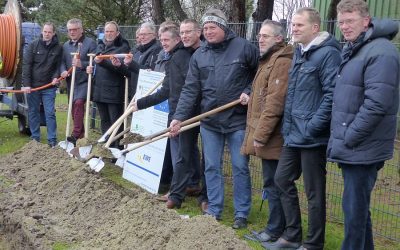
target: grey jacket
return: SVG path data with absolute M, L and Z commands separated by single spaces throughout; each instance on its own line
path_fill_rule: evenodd
M 73 100 L 82 99 L 86 99 L 87 95 L 87 88 L 88 76 L 86 72 L 86 68 L 89 64 L 89 57 L 87 54 L 91 53 L 95 53 L 97 45 L 93 39 L 83 36 L 76 43 L 69 41 L 65 42 L 63 46 L 63 55 L 60 67 L 60 72 L 67 71 L 72 65 L 72 57 L 71 53 L 77 52 L 78 47 L 78 43 L 81 43 L 80 58 L 82 66 L 76 68 L 74 88 L 74 93 Z M 66 78 L 67 82 L 67 86 L 68 96 L 70 92 L 71 78 L 72 73 L 70 76 Z

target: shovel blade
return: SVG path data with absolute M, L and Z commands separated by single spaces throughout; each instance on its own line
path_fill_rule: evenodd
M 69 153 L 74 147 L 74 144 L 70 142 L 66 141 L 60 141 L 58 144 L 58 146 L 65 150 Z
M 120 152 L 122 151 L 116 148 L 108 148 L 111 152 L 113 154 L 114 158 L 118 158 L 117 159 L 121 157 L 122 153 Z
M 95 171 L 95 172 L 99 172 L 104 166 L 105 165 L 103 161 L 102 162 L 102 158 L 94 158 L 90 159 L 87 163 L 91 169 Z
M 88 145 L 90 146 L 84 146 L 79 148 L 79 153 L 80 157 L 85 158 L 87 158 L 90 153 L 92 149 L 92 145 Z
M 118 158 L 115 164 L 116 165 L 123 169 L 124 167 L 125 161 L 125 157 L 123 154 L 122 156 Z

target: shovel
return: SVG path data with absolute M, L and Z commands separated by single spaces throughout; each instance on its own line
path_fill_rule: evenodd
M 114 148 L 109 148 L 114 158 L 117 158 L 117 163 L 119 160 L 120 164 L 125 161 L 125 154 L 146 145 L 167 137 L 169 136 L 169 132 L 165 133 L 151 139 L 143 141 L 143 142 L 136 143 L 133 145 L 123 150 L 121 150 Z M 87 163 L 93 171 L 99 172 L 104 166 L 104 162 L 102 161 L 102 157 L 98 158 L 94 158 L 90 159 Z M 179 132 L 182 132 L 193 128 L 200 125 L 200 121 L 184 126 L 180 128 Z
M 89 118 L 90 100 L 91 90 L 92 78 L 92 74 L 88 74 L 88 84 L 87 91 L 85 115 L 85 123 L 84 128 L 85 126 L 85 131 L 84 138 L 88 139 L 89 137 Z M 91 151 L 92 147 L 92 145 L 87 145 L 89 146 L 84 146 L 80 147 L 76 150 L 72 150 L 70 153 L 76 157 L 78 157 L 78 156 L 84 158 L 88 156 Z M 95 55 L 96 54 L 88 54 L 89 58 L 90 58 L 89 62 L 89 66 L 93 67 L 93 59 Z
M 107 130 L 105 134 L 103 134 L 101 138 L 96 142 L 101 143 L 107 142 L 106 141 L 108 136 L 113 132 L 115 128 L 121 124 L 126 117 L 128 117 L 132 112 L 133 114 L 133 109 L 132 105 L 135 99 L 136 98 L 132 98 L 132 100 L 130 104 L 129 103 L 128 108 L 120 118 Z M 155 90 L 163 83 L 163 79 L 162 79 L 151 88 L 145 95 L 146 96 L 150 94 Z
M 233 101 L 224 105 L 206 112 L 199 115 L 193 117 L 182 122 L 180 125 L 183 126 L 190 124 L 194 122 L 200 121 L 202 119 L 222 111 L 232 107 L 240 103 L 241 102 L 239 98 L 238 100 Z M 146 137 L 145 136 L 145 140 L 148 140 L 163 134 L 170 131 L 170 128 L 166 128 L 166 129 L 160 131 Z
M 66 134 L 65 141 L 60 141 L 58 145 L 69 153 L 74 147 L 73 143 L 69 142 L 68 142 L 67 138 L 70 134 L 70 124 L 72 109 L 73 100 L 74 90 L 75 80 L 76 70 L 76 66 L 73 66 L 72 73 L 71 83 L 70 90 L 69 102 L 68 107 L 67 121 L 66 130 Z M 71 56 L 72 54 L 76 60 L 79 56 L 80 44 L 78 44 L 78 52 L 76 53 L 71 53 Z

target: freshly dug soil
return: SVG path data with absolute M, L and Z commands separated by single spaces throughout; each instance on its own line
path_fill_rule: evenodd
M 46 145 L 32 141 L 19 151 L 0 158 L 0 239 L 4 240 L 11 249 L 51 249 L 54 243 L 64 243 L 75 249 L 249 249 L 245 242 L 237 238 L 233 230 L 217 223 L 213 218 L 206 216 L 198 216 L 188 219 L 183 219 L 173 210 L 166 209 L 164 204 L 157 203 L 150 194 L 138 188 L 133 190 L 124 189 L 110 182 L 91 172 L 85 164 L 71 158 L 61 149 L 51 149 Z
M 144 141 L 144 137 L 141 135 L 136 133 L 128 132 L 124 138 L 120 140 L 120 145 L 125 145 L 133 143 L 141 142 Z

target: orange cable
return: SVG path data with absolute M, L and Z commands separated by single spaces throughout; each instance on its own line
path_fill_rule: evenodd
M 8 78 L 12 75 L 14 68 L 16 60 L 17 49 L 16 36 L 16 29 L 15 22 L 14 18 L 10 15 L 6 14 L 0 14 L 0 50 L 2 55 L 3 61 L 3 68 L 0 72 L 0 77 Z

